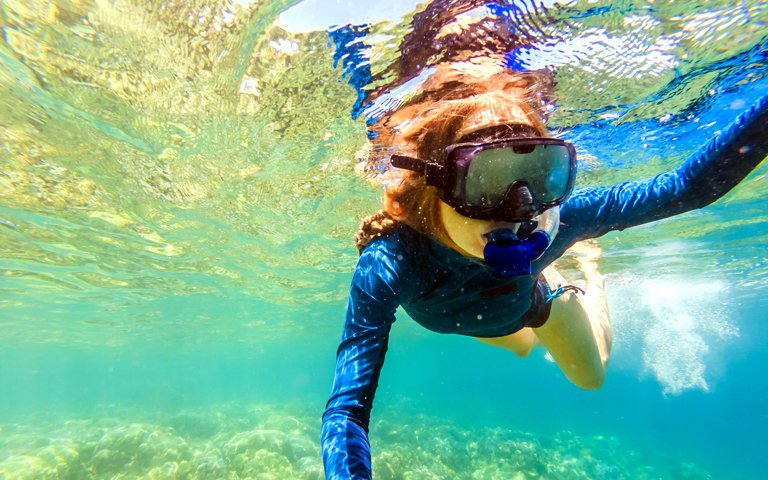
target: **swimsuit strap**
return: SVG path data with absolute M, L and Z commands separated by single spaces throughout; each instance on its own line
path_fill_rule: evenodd
M 547 283 L 546 288 L 545 303 L 548 303 L 564 294 L 569 291 L 577 292 L 583 295 L 585 293 L 583 289 L 579 287 L 572 285 L 561 286 L 559 283 L 554 291 L 553 291 Z

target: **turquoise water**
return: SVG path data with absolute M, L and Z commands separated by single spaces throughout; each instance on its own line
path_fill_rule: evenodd
M 370 23 L 371 69 L 385 78 L 414 12 L 424 8 L 415 2 L 257 1 L 0 0 L 0 368 L 0 478 L 320 478 L 319 422 L 329 390 L 351 272 L 357 256 L 351 240 L 359 219 L 377 209 L 381 190 L 354 172 L 364 153 L 365 125 L 348 114 L 357 96 L 334 61 L 326 29 L 332 25 Z M 428 333 L 401 314 L 395 326 L 370 426 L 376 478 L 573 479 L 761 479 L 768 426 L 767 325 L 768 165 L 763 164 L 728 196 L 709 208 L 602 238 L 601 270 L 606 274 L 614 329 L 614 355 L 605 387 L 594 393 L 572 387 L 541 351 L 523 360 L 469 339 Z M 557 105 L 549 125 L 579 147 L 582 184 L 603 184 L 639 178 L 671 168 L 767 90 L 765 2 L 594 2 L 546 3 L 559 32 L 531 58 L 558 68 Z M 566 256 L 558 267 L 570 278 L 580 279 L 572 258 Z

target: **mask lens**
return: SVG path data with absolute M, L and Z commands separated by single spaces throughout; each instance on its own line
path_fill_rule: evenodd
M 465 187 L 465 201 L 468 206 L 488 208 L 502 203 L 510 186 L 517 182 L 525 182 L 536 199 L 543 203 L 558 201 L 566 194 L 570 178 L 570 154 L 566 145 L 552 144 L 523 144 L 483 150 L 474 155 L 467 171 Z

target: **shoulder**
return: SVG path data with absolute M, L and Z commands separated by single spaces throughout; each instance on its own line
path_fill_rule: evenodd
M 611 187 L 580 187 L 574 189 L 572 193 L 566 201 L 561 207 L 561 216 L 565 214 L 566 215 L 588 208 L 592 207 L 597 203 L 602 202 Z
M 358 263 L 358 268 L 363 267 L 385 266 L 400 270 L 407 267 L 414 257 L 421 253 L 424 247 L 421 234 L 404 224 L 399 224 L 394 230 L 386 234 L 372 239 L 361 253 Z
M 361 256 L 367 252 L 379 252 L 384 253 L 392 251 L 407 251 L 420 248 L 426 238 L 425 236 L 404 223 L 398 222 L 396 226 L 390 231 L 385 234 L 372 238 L 361 254 Z
M 362 252 L 358 261 L 353 278 L 353 284 L 367 291 L 387 289 L 399 295 L 408 284 L 414 280 L 415 262 L 424 247 L 421 235 L 406 225 L 399 225 L 396 229 L 385 235 L 372 239 Z

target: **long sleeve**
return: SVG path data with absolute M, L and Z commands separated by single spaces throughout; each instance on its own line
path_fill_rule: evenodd
M 748 110 L 735 119 L 722 133 L 705 144 L 686 160 L 680 167 L 644 180 L 619 184 L 613 186 L 577 189 L 561 210 L 561 221 L 573 240 L 600 236 L 611 230 L 620 230 L 706 206 L 726 194 L 754 169 L 768 154 L 768 97 L 763 97 Z
M 388 344 L 388 337 L 398 303 L 399 279 L 397 257 L 386 253 L 380 244 L 368 246 L 361 256 L 353 276 L 343 334 L 337 353 L 335 377 L 331 396 L 323 416 L 321 438 L 326 479 L 371 479 L 369 440 L 367 435 L 371 408 Z

